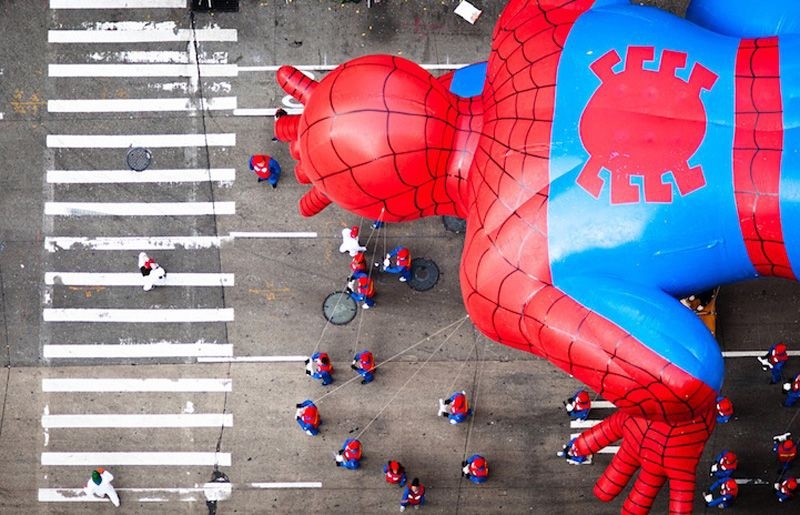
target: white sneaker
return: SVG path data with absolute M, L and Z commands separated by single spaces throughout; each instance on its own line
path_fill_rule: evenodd
M 444 416 L 447 410 L 443 399 L 439 399 L 439 408 L 437 416 Z
M 364 303 L 362 306 L 363 309 L 370 309 L 370 306 L 368 304 Z
M 406 278 L 401 276 L 399 279 L 400 282 L 406 282 L 407 280 Z
M 153 286 L 151 285 L 147 285 L 143 286 L 143 288 L 144 291 L 149 291 L 153 289 Z

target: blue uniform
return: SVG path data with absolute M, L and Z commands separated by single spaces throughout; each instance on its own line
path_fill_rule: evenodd
M 367 384 L 374 380 L 374 374 L 373 374 L 375 367 L 373 354 L 368 350 L 363 350 L 355 355 L 351 366 L 363 379 L 361 384 Z
M 317 407 L 311 400 L 306 400 L 297 405 L 297 409 L 296 420 L 299 426 L 310 436 L 316 436 L 319 432 L 319 426 L 321 423 Z
M 472 414 L 472 409 L 468 407 L 468 402 L 466 396 L 463 392 L 456 392 L 443 403 L 449 405 L 450 409 L 448 414 L 448 418 L 451 424 L 456 424 L 464 421 Z
M 356 439 L 346 439 L 342 448 L 337 455 L 336 460 L 337 465 L 354 471 L 360 467 L 360 460 L 362 456 L 362 449 L 360 441 Z
M 321 380 L 323 385 L 327 385 L 333 382 L 332 372 L 333 368 L 327 353 L 317 352 L 310 357 L 310 362 L 306 363 L 311 367 L 307 371 L 312 378 Z

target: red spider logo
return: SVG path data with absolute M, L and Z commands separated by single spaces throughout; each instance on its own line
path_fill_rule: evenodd
M 687 53 L 664 50 L 658 70 L 644 69 L 644 61 L 654 61 L 654 47 L 630 46 L 627 51 L 625 69 L 617 74 L 611 69 L 622 60 L 616 50 L 611 50 L 591 64 L 591 69 L 602 82 L 587 104 L 580 121 L 580 138 L 590 157 L 579 174 L 577 183 L 597 199 L 605 183 L 599 174 L 603 168 L 610 173 L 610 200 L 612 204 L 640 202 L 640 186 L 630 183 L 633 176 L 640 176 L 643 183 L 645 202 L 672 202 L 672 184 L 663 182 L 663 176 L 670 171 L 681 195 L 686 195 L 706 185 L 701 165 L 690 167 L 688 160 L 696 151 L 705 136 L 707 117 L 700 95 L 702 89 L 711 90 L 718 76 L 699 63 L 694 64 L 688 82 L 676 76 L 676 69 L 686 67 Z

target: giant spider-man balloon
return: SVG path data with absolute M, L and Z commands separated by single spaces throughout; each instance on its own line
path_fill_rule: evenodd
M 460 272 L 463 299 L 472 321 L 489 338 L 546 358 L 614 403 L 620 410 L 575 440 L 572 452 L 586 456 L 621 438 L 622 446 L 594 487 L 599 499 L 612 500 L 639 471 L 622 511 L 645 514 L 663 485 L 669 480 L 671 513 L 690 513 L 693 503 L 696 465 L 714 425 L 713 405 L 722 383 L 723 365 L 718 345 L 697 317 L 675 299 L 720 284 L 765 275 L 794 278 L 800 265 L 800 242 L 792 240 L 790 227 L 800 227 L 800 183 L 792 174 L 800 165 L 800 96 L 795 85 L 781 78 L 800 73 L 800 39 L 792 36 L 770 37 L 742 24 L 753 18 L 746 0 L 696 2 L 697 23 L 715 29 L 702 3 L 733 19 L 720 35 L 653 8 L 629 5 L 628 0 L 510 0 L 496 26 L 488 62 L 437 79 L 413 63 L 395 56 L 367 56 L 345 63 L 317 83 L 289 66 L 278 71 L 280 86 L 306 106 L 303 115 L 281 117 L 275 126 L 278 138 L 289 142 L 299 182 L 313 184 L 300 203 L 301 214 L 312 216 L 332 202 L 369 219 L 398 222 L 430 215 L 449 215 L 467 218 L 467 231 Z M 793 26 L 776 17 L 767 26 Z

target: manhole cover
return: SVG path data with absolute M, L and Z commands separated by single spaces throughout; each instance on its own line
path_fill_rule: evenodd
M 426 291 L 431 289 L 437 284 L 439 276 L 439 271 L 438 267 L 434 261 L 424 258 L 416 258 L 412 260 L 411 269 L 411 277 L 407 283 L 411 288 L 417 291 Z
M 326 297 L 322 305 L 323 316 L 331 323 L 335 325 L 344 325 L 352 321 L 356 316 L 358 309 L 358 305 L 347 292 L 333 292 Z
M 134 147 L 129 150 L 126 157 L 127 164 L 130 169 L 136 171 L 142 171 L 148 168 L 152 160 L 152 156 L 149 150 L 139 147 Z
M 466 219 L 450 216 L 443 216 L 442 221 L 444 226 L 447 231 L 455 233 L 465 233 L 466 229 Z

